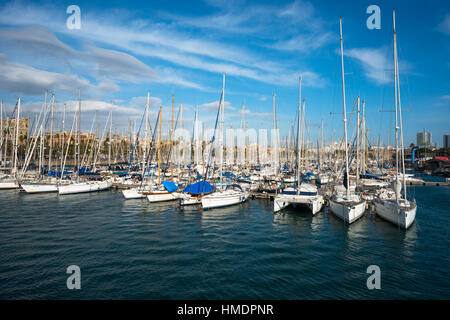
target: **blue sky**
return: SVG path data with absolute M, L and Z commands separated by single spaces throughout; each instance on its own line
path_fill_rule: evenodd
M 24 114 L 33 117 L 42 104 L 45 89 L 51 89 L 56 93 L 57 110 L 61 112 L 64 101 L 73 111 L 78 88 L 82 88 L 84 117 L 83 128 L 88 129 L 94 110 L 98 110 L 103 122 L 114 100 L 114 123 L 120 132 L 128 127 L 128 119 L 139 119 L 145 105 L 146 93 L 150 89 L 152 117 L 161 104 L 166 121 L 170 116 L 171 94 L 175 94 L 176 107 L 183 101 L 185 126 L 190 129 L 196 106 L 199 110 L 199 118 L 208 124 L 214 119 L 222 83 L 221 73 L 226 72 L 226 126 L 239 127 L 243 102 L 246 106 L 246 119 L 253 128 L 272 128 L 272 93 L 276 94 L 277 117 L 282 137 L 288 135 L 291 122 L 295 119 L 298 100 L 298 76 L 302 75 L 302 98 L 306 99 L 306 114 L 311 139 L 315 139 L 321 119 L 325 124 L 325 141 L 342 136 L 342 116 L 338 114 L 342 109 L 339 45 L 339 17 L 343 17 L 343 27 L 346 81 L 347 109 L 351 110 L 359 94 L 366 102 L 367 124 L 372 143 L 393 143 L 393 113 L 384 111 L 392 110 L 393 99 L 392 48 L 392 9 L 395 8 L 400 62 L 401 97 L 404 108 L 405 143 L 415 142 L 416 132 L 425 129 L 433 133 L 433 140 L 442 146 L 442 134 L 450 134 L 450 41 L 450 3 L 446 1 L 228 1 L 206 0 L 202 1 L 81 1 L 73 2 L 61 1 L 43 2 L 21 1 L 3 2 L 0 7 L 0 97 L 10 110 L 19 95 L 24 99 Z M 66 8 L 73 3 L 81 8 L 81 30 L 71 30 L 66 27 Z M 374 3 L 381 8 L 381 30 L 368 30 L 366 8 Z

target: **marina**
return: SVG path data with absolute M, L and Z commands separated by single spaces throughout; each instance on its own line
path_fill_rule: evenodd
M 52 21 L 55 12 L 33 21 L 32 9 L 27 9 L 27 21 L 10 21 L 9 16 L 20 17 L 23 3 L 0 5 L 0 53 L 0 300 L 92 299 L 213 300 L 380 300 L 449 299 L 450 143 L 445 108 L 450 101 L 443 76 L 431 87 L 428 72 L 431 68 L 413 61 L 424 63 L 410 43 L 426 41 L 412 31 L 409 5 L 383 12 L 383 29 L 379 25 L 380 8 L 373 4 L 361 12 L 371 14 L 361 32 L 356 26 L 362 19 L 337 16 L 314 18 L 320 7 L 303 1 L 275 4 L 222 4 L 202 2 L 212 15 L 200 18 L 161 10 L 152 19 L 122 9 L 107 10 L 122 26 L 98 24 L 86 5 L 86 19 L 80 32 L 80 7 L 71 4 L 64 13 L 74 12 L 61 32 L 53 22 L 43 25 L 39 21 Z M 211 313 L 213 309 L 190 309 L 184 304 L 182 314 Z M 450 36 L 448 19 L 433 30 Z M 426 125 L 443 137 L 442 148 L 433 139 Z M 443 91 L 433 97 L 423 95 L 435 89 Z M 242 6 L 240 15 L 229 8 Z M 361 8 L 346 4 L 348 11 Z M 443 59 L 434 57 L 430 63 Z

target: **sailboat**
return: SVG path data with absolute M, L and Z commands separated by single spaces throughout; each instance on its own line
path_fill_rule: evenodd
M 225 190 L 217 191 L 207 195 L 203 196 L 201 201 L 203 209 L 209 209 L 228 206 L 238 204 L 246 201 L 249 195 L 248 191 L 243 191 L 241 187 L 237 184 L 233 184 L 226 187 Z M 224 121 L 224 113 L 225 105 L 224 107 L 225 85 L 225 72 L 223 75 L 223 82 L 221 100 L 219 103 L 218 118 L 220 114 L 221 122 L 220 120 L 219 141 L 220 171 L 220 185 L 222 189 L 224 187 L 223 178 L 224 174 L 223 169 L 223 143 Z M 211 144 L 211 157 L 212 155 L 212 142 Z
M 27 193 L 39 193 L 56 192 L 58 191 L 57 182 L 55 178 L 47 178 L 46 180 L 42 180 L 42 175 L 35 183 L 21 183 L 20 185 L 23 190 Z M 50 129 L 50 137 L 48 161 L 48 172 L 50 172 L 52 167 L 52 161 L 53 139 L 53 130 L 54 110 L 55 96 L 52 92 L 51 114 Z M 43 146 L 44 131 L 45 115 L 42 120 L 41 129 L 41 141 Z M 22 170 L 22 177 L 25 172 L 25 166 Z M 43 160 L 44 156 L 40 157 L 40 161 Z M 35 141 L 37 141 L 37 135 Z M 43 150 L 40 151 L 43 153 Z M 44 108 L 46 107 L 44 104 Z M 31 149 L 34 150 L 34 148 Z
M 80 140 L 81 128 L 80 124 L 81 104 L 81 90 L 79 90 L 79 102 L 78 113 L 76 113 L 77 133 L 77 141 L 76 143 L 78 147 L 76 151 L 76 159 L 77 169 L 76 182 L 65 184 L 58 185 L 58 193 L 61 195 L 83 193 L 101 191 L 106 190 L 112 187 L 112 181 L 108 179 L 109 180 L 97 181 L 91 181 L 81 182 L 79 181 L 80 169 L 80 163 L 81 165 L 80 156 L 80 147 L 81 145 Z M 61 181 L 63 181 L 63 174 L 61 174 Z M 64 174 L 64 165 L 61 171 Z
M 323 196 L 318 194 L 317 187 L 311 184 L 305 183 L 301 183 L 301 176 L 300 167 L 301 160 L 300 151 L 303 146 L 298 144 L 300 140 L 300 127 L 304 127 L 305 124 L 304 119 L 304 114 L 305 102 L 303 99 L 303 108 L 302 125 L 300 125 L 301 105 L 301 76 L 299 79 L 299 97 L 298 110 L 299 114 L 298 121 L 297 142 L 297 173 L 296 171 L 297 188 L 287 188 L 283 190 L 283 193 L 277 195 L 274 199 L 274 212 L 277 212 L 285 208 L 290 205 L 299 206 L 307 206 L 313 215 L 319 212 L 322 208 L 324 201 Z
M 396 38 L 395 21 L 395 10 L 393 10 L 393 38 L 394 60 L 394 74 L 395 108 L 395 113 L 396 117 L 395 122 L 396 148 L 396 172 L 397 172 L 394 185 L 395 197 L 389 196 L 389 192 L 383 192 L 374 201 L 376 213 L 382 218 L 394 224 L 403 229 L 407 229 L 411 226 L 415 219 L 417 207 L 415 201 L 412 202 L 407 200 L 407 196 L 404 154 L 403 136 L 401 102 L 400 96 L 399 73 Z M 399 144 L 398 146 L 399 134 L 398 129 L 400 129 L 400 140 L 402 180 L 402 184 L 399 179 Z M 401 193 L 402 185 L 403 184 L 403 196 Z
M 344 141 L 345 153 L 345 170 L 344 174 L 345 192 L 341 192 L 337 190 L 335 194 L 330 199 L 329 204 L 331 212 L 341 219 L 350 224 L 363 216 L 366 206 L 366 201 L 356 194 L 350 194 L 349 175 L 349 166 L 347 138 L 347 119 L 346 112 L 345 89 L 345 78 L 344 71 L 343 50 L 342 23 L 342 19 L 339 20 L 340 26 L 340 40 L 341 56 L 342 78 L 343 104 Z
M 20 109 L 21 99 L 19 96 L 16 107 L 14 111 L 16 113 L 15 126 L 14 143 L 13 162 L 13 166 L 11 170 L 11 176 L 5 176 L 0 179 L 0 189 L 16 189 L 20 187 L 17 180 L 18 152 L 18 139 L 19 131 Z M 9 131 L 9 123 L 8 125 L 8 129 L 6 133 L 5 140 L 7 142 Z M 5 145 L 5 158 L 7 149 Z
M 131 188 L 122 190 L 122 193 L 125 199 L 140 199 L 148 197 L 142 192 L 149 192 L 152 190 L 151 186 L 145 183 L 145 174 L 149 165 L 148 160 L 151 163 L 152 148 L 157 127 L 156 125 L 155 125 L 149 150 L 147 157 L 146 158 L 147 143 L 148 121 L 148 112 L 150 101 L 150 92 L 148 91 L 147 97 L 147 101 L 144 114 L 143 122 L 145 118 L 145 133 L 144 144 L 143 163 L 142 180 L 140 185 L 136 187 Z M 130 157 L 129 165 L 125 179 L 125 181 L 128 176 L 128 172 L 133 160 L 134 150 L 136 147 L 140 134 L 141 126 L 136 136 L 136 140 L 134 146 L 133 151 Z M 160 114 L 159 113 L 157 118 L 156 123 L 158 123 Z M 141 123 L 142 126 L 142 120 Z
M 178 187 L 174 182 L 170 181 L 161 181 L 161 160 L 162 156 L 161 149 L 161 125 L 162 111 L 162 107 L 160 107 L 159 116 L 159 130 L 158 153 L 158 183 L 157 185 L 158 189 L 154 189 L 150 191 L 141 192 L 145 195 L 150 202 L 160 202 L 176 200 L 179 198 L 179 193 L 175 191 L 177 191 Z

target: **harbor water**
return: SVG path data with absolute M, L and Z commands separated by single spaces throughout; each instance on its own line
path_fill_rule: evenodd
M 176 202 L 152 204 L 146 200 L 124 200 L 120 192 L 114 190 L 96 193 L 59 196 L 55 194 L 24 194 L 16 190 L 0 192 L 0 299 L 450 299 L 449 249 L 450 245 L 450 187 L 410 187 L 409 194 L 416 198 L 418 205 L 416 221 L 408 231 L 401 230 L 370 213 L 349 227 L 325 209 L 313 217 L 307 210 L 289 209 L 273 215 L 273 202 L 266 200 L 250 200 L 240 205 L 204 211 L 195 208 L 181 209 Z M 81 290 L 69 290 L 65 284 L 69 275 L 65 272 L 69 265 L 78 265 L 81 271 Z M 368 290 L 366 283 L 370 275 L 366 272 L 369 265 L 378 265 L 381 271 L 381 290 Z

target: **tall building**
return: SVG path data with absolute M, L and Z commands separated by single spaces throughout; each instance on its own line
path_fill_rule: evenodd
M 418 146 L 421 147 L 427 148 L 432 147 L 432 136 L 430 132 L 426 132 L 424 128 L 424 131 L 422 132 L 418 132 L 417 135 L 417 141 L 416 141 Z
M 443 135 L 443 147 L 446 148 L 450 148 L 450 135 Z

